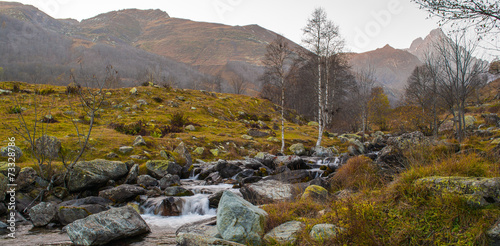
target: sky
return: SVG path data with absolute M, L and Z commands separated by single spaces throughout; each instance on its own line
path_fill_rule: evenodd
M 326 10 L 329 19 L 339 26 L 341 35 L 345 39 L 347 52 L 363 52 L 380 48 L 388 44 L 395 48 L 409 48 L 412 41 L 419 37 L 425 37 L 433 29 L 438 28 L 437 20 L 429 19 L 427 13 L 409 0 L 248 0 L 128 0 L 88 0 L 84 1 L 70 0 L 19 0 L 20 3 L 33 5 L 51 16 L 55 18 L 71 18 L 79 20 L 91 18 L 99 14 L 111 11 L 131 8 L 144 9 L 160 9 L 166 12 L 172 17 L 188 19 L 196 21 L 219 23 L 230 25 L 245 25 L 256 24 L 285 36 L 297 43 L 301 44 L 303 31 L 302 30 L 315 8 L 322 7 Z

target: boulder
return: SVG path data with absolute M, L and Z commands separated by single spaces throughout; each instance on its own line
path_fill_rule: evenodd
M 133 147 L 129 146 L 123 146 L 119 148 L 119 152 L 123 154 L 127 154 L 132 152 L 133 151 Z
M 497 114 L 493 113 L 491 114 L 482 114 L 481 117 L 484 118 L 485 122 L 485 124 L 489 125 L 493 125 L 496 126 L 499 121 L 500 123 L 500 118 Z
M 87 161 L 77 162 L 71 169 L 67 177 L 68 188 L 70 192 L 75 192 L 85 190 L 91 188 L 96 188 L 106 184 L 110 180 L 116 180 L 124 176 L 129 172 L 125 163 L 116 161 L 100 160 L 95 160 L 93 161 Z
M 490 178 L 468 177 L 439 177 L 436 176 L 432 177 L 428 177 L 419 179 L 414 182 L 414 186 L 423 187 L 438 192 L 446 192 L 456 194 L 464 197 L 469 205 L 476 207 L 483 207 L 492 204 L 496 204 L 500 203 L 500 178 Z
M 192 160 L 191 155 L 184 142 L 181 142 L 176 148 L 174 151 L 174 153 L 178 154 L 181 159 L 182 159 L 184 166 L 188 166 L 188 167 L 192 165 Z
M 295 245 L 299 232 L 305 228 L 305 223 L 298 221 L 290 221 L 276 227 L 264 236 L 264 241 L 268 244 L 273 245 L 277 244 L 278 245 Z
M 429 140 L 425 137 L 423 133 L 418 131 L 417 131 L 410 133 L 406 133 L 396 137 L 392 137 L 388 138 L 387 143 L 388 145 L 392 145 L 400 149 L 405 149 L 415 145 L 418 145 L 424 143 L 424 144 L 428 142 Z
M 291 201 L 295 196 L 298 192 L 295 186 L 291 184 L 286 184 L 276 180 L 263 180 L 258 182 L 250 184 L 247 184 L 240 189 L 240 191 L 245 199 L 245 200 L 249 201 L 254 204 L 266 204 L 273 203 L 279 201 Z
M 282 182 L 285 183 L 293 184 L 307 182 L 312 180 L 315 178 L 316 174 L 307 170 L 285 170 L 285 171 L 275 175 L 271 176 L 265 177 L 265 180 L 277 180 Z
M 272 169 L 273 169 L 275 168 L 274 159 L 277 157 L 268 153 L 263 152 L 259 152 L 254 158 L 255 158 L 255 160 Z
M 126 184 L 133 184 L 137 183 L 137 180 L 139 172 L 139 166 L 138 164 L 134 164 L 130 169 L 130 170 L 124 182 Z
M 149 207 L 153 208 L 152 211 L 155 215 L 168 216 L 177 216 L 181 215 L 183 202 L 181 198 L 179 197 L 159 197 L 155 198 L 151 198 L 147 200 L 144 204 L 144 207 L 150 208 Z
M 165 189 L 168 187 L 175 185 L 180 185 L 180 178 L 178 175 L 174 175 L 168 174 L 166 176 L 162 178 L 159 182 L 159 185 L 161 189 Z
M 340 228 L 332 224 L 318 224 L 314 226 L 313 227 L 310 232 L 310 237 L 314 239 L 316 241 L 325 242 L 333 239 L 337 236 L 338 232 L 340 232 L 344 230 L 343 228 Z
M 133 143 L 133 146 L 145 146 L 147 145 L 143 137 L 139 135 L 138 137 L 137 135 Z
M 146 190 L 144 188 L 137 186 L 128 184 L 124 184 L 110 189 L 103 190 L 99 192 L 99 196 L 102 197 L 106 198 L 116 203 L 123 203 L 132 200 L 139 195 L 143 195 L 146 194 Z
M 15 154 L 15 156 L 16 160 L 22 157 L 23 153 L 21 149 L 17 146 L 13 146 L 11 147 L 3 147 L 0 149 L 0 153 L 2 157 L 9 157 L 9 153 L 11 153 L 12 153 L 12 150 Z M 9 152 L 9 149 L 11 149 L 11 151 Z
M 194 194 L 193 192 L 182 187 L 178 186 L 173 186 L 175 187 L 167 187 L 164 192 L 165 195 L 168 196 L 178 196 L 176 197 L 185 196 L 193 196 Z
M 176 239 L 177 245 L 182 246 L 193 246 L 216 245 L 239 246 L 243 246 L 245 245 L 234 242 L 227 241 L 217 237 L 218 233 L 217 227 L 215 226 L 216 218 L 211 218 L 198 222 L 191 223 L 181 226 L 176 232 Z
M 193 152 L 195 155 L 199 155 L 200 156 L 204 153 L 205 149 L 204 147 L 197 147 Z
M 42 202 L 37 205 L 33 207 L 29 210 L 29 215 L 32 222 L 35 227 L 42 227 L 47 225 L 56 219 L 57 211 L 57 206 L 52 203 Z
M 220 151 L 217 147 L 216 149 L 210 149 L 210 153 L 215 157 L 218 157 L 220 155 Z
M 322 158 L 329 157 L 333 157 L 334 155 L 334 150 L 331 148 L 327 148 L 320 146 L 318 146 L 313 149 L 313 157 L 324 157 Z
M 177 175 L 181 172 L 182 168 L 182 167 L 174 162 L 161 160 L 151 160 L 146 163 L 146 166 L 148 174 L 155 178 L 160 179 L 169 174 L 173 175 Z
M 196 131 L 196 127 L 192 125 L 189 125 L 185 127 L 185 130 L 190 131 Z
M 66 227 L 66 231 L 72 242 L 78 245 L 103 245 L 114 240 L 135 236 L 150 232 L 150 229 L 146 223 L 138 213 L 131 206 L 125 206 L 120 208 L 115 208 L 98 214 L 92 215 L 84 219 L 79 220 L 72 223 Z
M 21 169 L 21 170 L 17 176 L 15 183 L 17 184 L 17 190 L 23 191 L 27 191 L 27 192 L 31 191 L 33 187 L 32 186 L 35 182 L 38 176 L 36 172 L 33 168 L 29 167 L 26 167 Z
M 298 144 L 294 144 L 289 147 L 289 150 L 295 154 L 296 155 L 301 156 L 306 154 L 307 153 L 305 148 L 303 144 L 301 143 L 296 143 Z
M 266 132 L 261 131 L 257 129 L 251 129 L 247 131 L 247 135 L 251 136 L 252 137 L 257 138 L 268 137 L 270 134 Z
M 217 212 L 217 228 L 222 238 L 225 240 L 231 241 L 247 245 L 261 245 L 262 241 L 261 239 L 264 233 L 264 228 L 268 214 L 263 210 L 257 207 L 240 197 L 229 191 L 224 191 L 223 195 L 220 201 Z
M 276 167 L 285 166 L 291 170 L 310 169 L 310 168 L 303 159 L 298 156 L 293 155 L 291 156 L 279 156 L 274 159 L 274 166 Z
M 226 161 L 221 160 L 219 161 L 218 161 L 215 167 L 215 170 L 219 172 L 220 176 L 223 178 L 231 178 L 243 170 L 239 167 L 233 164 L 231 164 Z
M 399 171 L 406 166 L 407 160 L 400 149 L 395 146 L 390 145 L 385 147 L 379 152 L 378 159 L 377 157 L 376 162 L 384 168 L 387 169 Z
M 158 185 L 158 180 L 154 178 L 149 175 L 141 175 L 137 177 L 137 184 L 141 185 L 147 188 L 148 187 L 153 187 Z
M 326 201 L 329 195 L 328 191 L 324 188 L 320 186 L 314 185 L 309 185 L 304 192 L 301 197 L 302 200 L 318 202 L 319 203 Z
M 59 153 L 61 149 L 61 142 L 55 137 L 45 135 L 35 140 L 35 148 L 37 152 L 38 153 L 45 157 L 49 159 L 55 159 L 59 157 Z
M 73 222 L 87 217 L 90 215 L 102 212 L 108 210 L 109 208 L 103 205 L 97 204 L 85 204 L 78 206 L 61 206 L 58 208 L 57 215 L 59 222 L 63 225 L 67 225 Z
M 213 208 L 217 208 L 224 191 L 219 191 L 215 193 L 210 195 L 208 198 L 209 202 L 209 207 Z

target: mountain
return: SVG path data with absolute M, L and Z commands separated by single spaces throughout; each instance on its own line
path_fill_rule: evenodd
M 384 87 L 386 93 L 393 104 L 399 100 L 403 94 L 408 78 L 417 66 L 423 65 L 426 53 L 432 51 L 434 43 L 443 38 L 447 38 L 446 34 L 440 29 L 434 29 L 424 38 L 416 38 L 408 49 L 396 49 L 388 45 L 372 51 L 356 54 L 351 54 L 350 63 L 354 71 L 364 71 L 373 70 L 378 84 Z
M 420 38 L 418 38 L 412 42 L 411 46 L 410 47 L 407 51 L 419 58 L 422 62 L 425 60 L 425 54 L 434 49 L 434 44 L 438 41 L 443 38 L 447 38 L 446 34 L 442 31 L 443 30 L 439 28 L 431 31 L 429 35 L 427 35 L 424 39 Z
M 181 87 L 195 88 L 203 81 L 211 80 L 209 75 L 220 75 L 227 80 L 223 86 L 224 91 L 231 93 L 232 89 L 228 82 L 237 75 L 242 75 L 249 84 L 249 94 L 255 94 L 260 88 L 259 76 L 263 73 L 262 60 L 266 52 L 267 45 L 275 39 L 277 34 L 273 32 L 256 25 L 240 26 L 230 26 L 221 24 L 198 22 L 170 17 L 166 12 L 159 10 L 146 10 L 130 9 L 105 13 L 80 22 L 71 19 L 57 20 L 45 14 L 32 6 L 18 3 L 0 2 L 0 23 L 3 23 L 0 35 L 1 52 L 0 65 L 5 68 L 6 77 L 28 80 L 27 76 L 22 76 L 23 71 L 52 70 L 51 74 L 60 74 L 78 67 L 81 61 L 91 63 L 92 71 L 105 64 L 110 63 L 117 69 L 127 85 L 132 85 L 140 74 L 154 73 L 158 76 L 168 80 L 174 80 Z M 288 40 L 293 49 L 303 49 L 298 45 Z
M 59 84 L 67 84 L 70 71 L 83 69 L 88 74 L 100 74 L 109 63 L 119 72 L 123 83 L 119 86 L 129 86 L 138 84 L 138 75 L 145 74 L 149 70 L 154 70 L 160 76 L 174 80 L 180 88 L 190 87 L 190 83 L 205 79 L 209 77 L 188 65 L 160 55 L 152 53 L 124 42 L 115 42 L 111 40 L 102 41 L 89 38 L 84 25 L 75 20 L 57 20 L 45 14 L 32 6 L 8 2 L 0 2 L 0 55 L 0 67 L 4 68 L 4 79 L 31 81 L 36 80 L 40 82 Z M 122 31 L 114 28 L 115 34 L 124 33 L 120 38 L 133 38 L 134 30 L 127 31 L 125 26 Z M 96 28 L 91 30 L 96 34 L 105 30 Z
M 125 43 L 152 53 L 161 55 L 197 68 L 202 72 L 214 75 L 221 73 L 226 80 L 230 80 L 237 74 L 243 75 L 253 86 L 254 91 L 259 89 L 258 80 L 263 71 L 261 60 L 263 59 L 266 52 L 266 46 L 275 39 L 277 34 L 257 25 L 239 26 L 231 26 L 220 24 L 200 22 L 176 18 L 172 18 L 166 13 L 159 10 L 142 10 L 132 9 L 130 10 L 115 11 L 99 15 L 93 18 L 82 21 L 78 33 L 88 39 L 109 44 L 120 43 Z M 300 46 L 288 40 L 292 48 L 300 50 Z
M 422 64 L 422 62 L 415 56 L 409 52 L 404 50 L 396 49 L 388 45 L 387 45 L 382 48 L 376 49 L 377 50 L 356 54 L 351 54 L 350 63 L 354 71 L 366 71 L 373 70 L 377 84 L 383 87 L 391 102 L 393 104 L 399 100 L 404 91 L 408 77 L 410 76 L 414 68 Z

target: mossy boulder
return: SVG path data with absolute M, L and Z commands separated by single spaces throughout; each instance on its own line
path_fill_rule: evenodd
M 475 207 L 483 207 L 492 204 L 496 204 L 500 203 L 500 178 L 465 177 L 441 177 L 436 176 L 432 177 L 428 177 L 419 179 L 414 182 L 415 186 L 429 189 L 436 192 L 445 193 L 450 193 L 462 196 L 466 199 L 468 204 Z
M 289 150 L 296 155 L 301 156 L 306 154 L 306 150 L 305 146 L 301 143 L 296 143 L 298 144 L 294 144 L 289 147 Z
M 9 184 L 8 178 L 1 173 L 0 174 L 0 201 L 4 201 L 5 199 L 7 188 L 8 182 Z
M 309 185 L 304 192 L 301 197 L 302 200 L 310 201 L 321 202 L 325 201 L 328 197 L 329 195 L 328 191 L 324 188 L 320 186 L 316 185 Z
M 313 227 L 310 232 L 310 237 L 316 241 L 323 242 L 325 242 L 333 239 L 337 237 L 338 233 L 346 229 L 335 226 L 337 225 L 329 224 L 318 224 L 314 226 Z
M 100 187 L 104 185 L 110 180 L 116 180 L 128 174 L 127 166 L 124 162 L 112 161 L 98 159 L 98 160 L 89 161 L 77 162 L 70 171 L 67 178 L 68 188 L 70 192 L 74 192 L 81 191 L 92 188 L 96 188 Z
M 182 169 L 182 167 L 176 163 L 171 161 L 159 160 L 151 160 L 146 163 L 146 166 L 148 174 L 155 178 L 160 179 L 169 174 L 175 175 L 179 175 Z

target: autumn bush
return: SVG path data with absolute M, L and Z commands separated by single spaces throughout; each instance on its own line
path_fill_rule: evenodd
M 338 189 L 346 189 L 361 190 L 367 188 L 373 188 L 381 185 L 383 180 L 382 176 L 379 174 L 379 170 L 377 168 L 373 163 L 372 160 L 367 157 L 362 156 L 358 156 L 352 158 L 348 160 L 346 164 L 342 166 L 337 170 L 332 179 L 333 186 Z

